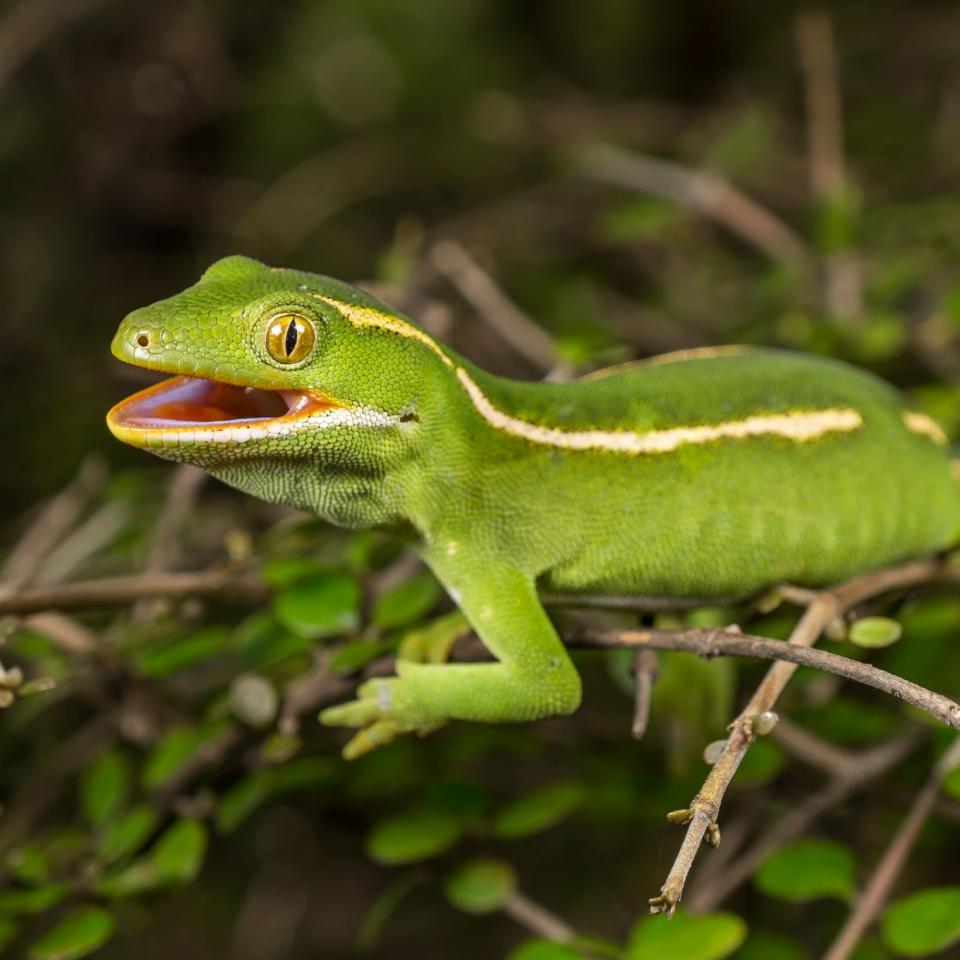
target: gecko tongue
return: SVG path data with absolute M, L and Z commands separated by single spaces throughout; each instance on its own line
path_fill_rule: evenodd
M 124 425 L 147 428 L 201 424 L 231 424 L 271 420 L 304 411 L 311 407 L 321 408 L 334 405 L 321 395 L 295 391 L 269 391 L 256 388 L 237 386 L 194 377 L 174 377 L 130 397 L 115 409 L 116 420 Z

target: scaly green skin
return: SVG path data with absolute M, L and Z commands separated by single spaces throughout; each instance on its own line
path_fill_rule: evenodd
M 452 718 L 476 721 L 522 721 L 575 710 L 580 700 L 580 680 L 538 599 L 537 589 L 578 594 L 634 595 L 663 600 L 747 595 L 780 581 L 815 586 L 953 544 L 960 534 L 960 493 L 934 424 L 908 411 L 899 393 L 869 374 L 832 360 L 772 350 L 742 349 L 643 364 L 602 377 L 561 384 L 518 383 L 484 373 L 377 300 L 337 280 L 231 257 L 217 263 L 189 290 L 127 316 L 113 343 L 115 355 L 143 367 L 274 390 L 319 390 L 340 406 L 291 434 L 217 443 L 184 435 L 136 434 L 111 421 L 115 434 L 166 458 L 199 465 L 225 482 L 264 499 L 303 508 L 339 525 L 390 528 L 411 539 L 498 662 L 479 665 L 398 664 L 398 677 L 365 683 L 356 701 L 324 712 L 324 722 L 362 728 L 346 751 L 353 756 L 407 731 L 426 732 Z M 313 321 L 318 346 L 301 365 L 290 367 L 272 360 L 264 348 L 267 322 L 279 313 L 294 313 Z

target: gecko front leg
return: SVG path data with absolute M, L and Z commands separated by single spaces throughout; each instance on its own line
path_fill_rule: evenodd
M 326 709 L 319 717 L 324 724 L 360 728 L 343 751 L 348 759 L 388 743 L 401 733 L 426 734 L 452 719 L 480 722 L 521 722 L 575 711 L 581 700 L 581 680 L 538 598 L 532 578 L 500 562 L 476 559 L 471 565 L 431 564 L 486 647 L 496 658 L 492 664 L 426 664 L 398 660 L 396 677 L 366 681 L 358 690 L 356 701 Z

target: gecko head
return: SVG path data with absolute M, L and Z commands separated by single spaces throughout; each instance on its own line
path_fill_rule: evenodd
M 412 404 L 415 378 L 391 352 L 391 340 L 348 320 L 347 311 L 362 316 L 398 317 L 384 304 L 341 281 L 297 271 L 269 268 L 250 258 L 236 256 L 217 261 L 196 283 L 178 295 L 132 312 L 122 322 L 112 344 L 113 355 L 126 362 L 170 376 L 117 404 L 107 415 L 108 428 L 118 439 L 169 459 L 196 464 L 214 472 L 252 461 L 281 465 L 308 460 L 343 471 L 353 463 L 369 472 L 380 472 L 415 443 L 418 421 Z

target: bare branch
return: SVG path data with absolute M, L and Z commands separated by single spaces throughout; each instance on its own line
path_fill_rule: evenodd
M 694 653 L 708 659 L 717 656 L 735 656 L 779 661 L 772 670 L 791 675 L 797 665 L 807 666 L 873 687 L 914 706 L 950 726 L 960 729 L 960 704 L 950 699 L 872 665 L 825 651 L 811 649 L 794 641 L 789 643 L 743 634 L 733 630 L 714 630 L 691 628 L 672 630 L 590 630 L 575 637 L 576 645 L 604 647 L 645 647 Z M 772 703 L 751 714 L 749 740 L 753 740 L 752 719 L 771 708 Z M 772 683 L 763 700 L 778 696 L 782 685 L 775 692 Z
M 928 780 L 916 797 L 899 829 L 884 853 L 870 880 L 837 936 L 825 954 L 823 960 L 847 960 L 886 902 L 892 887 L 908 858 L 923 827 L 937 803 L 943 779 L 949 771 L 960 763 L 960 739 L 958 737 L 936 765 Z
M 632 667 L 635 686 L 634 713 L 631 728 L 631 733 L 634 739 L 640 740 L 646 731 L 649 721 L 653 687 L 655 682 L 658 670 L 658 665 L 655 651 L 648 649 L 640 649 L 635 655 Z
M 881 775 L 901 762 L 924 740 L 924 731 L 916 728 L 860 755 L 852 757 L 845 771 L 837 775 L 825 786 L 773 824 L 750 846 L 727 864 L 723 871 L 712 871 L 708 878 L 704 869 L 697 877 L 697 882 L 687 901 L 687 908 L 694 913 L 711 912 L 748 879 L 763 862 L 790 841 L 806 833 L 817 819 L 841 805 L 857 792 L 866 788 Z M 724 835 L 726 847 L 726 829 Z
M 81 466 L 76 476 L 63 490 L 47 503 L 7 557 L 0 573 L 0 597 L 18 589 L 29 581 L 50 551 L 74 525 L 89 502 L 104 484 L 107 474 L 103 461 L 97 457 L 88 457 Z
M 516 890 L 504 903 L 503 910 L 517 922 L 535 934 L 558 943 L 572 943 L 576 938 L 575 931 L 562 919 Z
M 801 13 L 797 19 L 795 29 L 804 83 L 808 128 L 810 177 L 813 196 L 824 205 L 844 203 L 851 193 L 844 157 L 844 139 L 839 74 L 832 22 L 827 12 L 821 9 L 812 9 Z M 860 315 L 863 307 L 862 265 L 855 251 L 842 249 L 829 252 L 824 259 L 826 308 L 837 317 L 852 319 Z
M 714 843 L 720 841 L 716 822 L 723 797 L 744 756 L 755 738 L 754 721 L 763 713 L 772 709 L 800 660 L 789 662 L 781 661 L 772 666 L 745 708 L 733 723 L 724 750 L 688 809 L 681 812 L 688 828 L 673 866 L 658 896 L 651 899 L 651 910 L 672 914 L 680 900 L 687 878 L 701 844 L 708 835 Z M 784 646 L 792 651 L 813 646 L 828 623 L 855 604 L 886 591 L 905 588 L 943 576 L 956 579 L 957 571 L 936 558 L 916 561 L 863 575 L 815 596 Z
M 143 574 L 77 582 L 49 588 L 26 590 L 14 595 L 0 598 L 0 615 L 21 615 L 51 610 L 92 608 L 133 602 L 146 598 L 223 595 L 240 597 L 255 602 L 264 600 L 269 594 L 267 585 L 255 575 L 245 572 L 224 568 L 182 573 Z
M 181 464 L 174 470 L 164 503 L 156 523 L 144 567 L 144 573 L 153 574 L 170 569 L 176 559 L 179 533 L 198 496 L 207 476 L 201 469 L 187 464 Z M 133 620 L 142 620 L 150 614 L 152 604 L 141 600 L 134 609 Z
M 771 259 L 806 272 L 812 267 L 810 253 L 799 235 L 767 209 L 715 173 L 705 170 L 692 170 L 673 162 L 627 151 L 610 145 L 594 145 L 581 151 L 582 169 L 592 178 L 631 190 L 653 193 L 694 209 L 725 227 Z
M 430 249 L 430 261 L 457 289 L 491 328 L 504 340 L 535 367 L 545 373 L 553 369 L 556 363 L 556 352 L 553 340 L 543 329 L 516 305 L 458 242 L 450 239 L 437 241 Z

